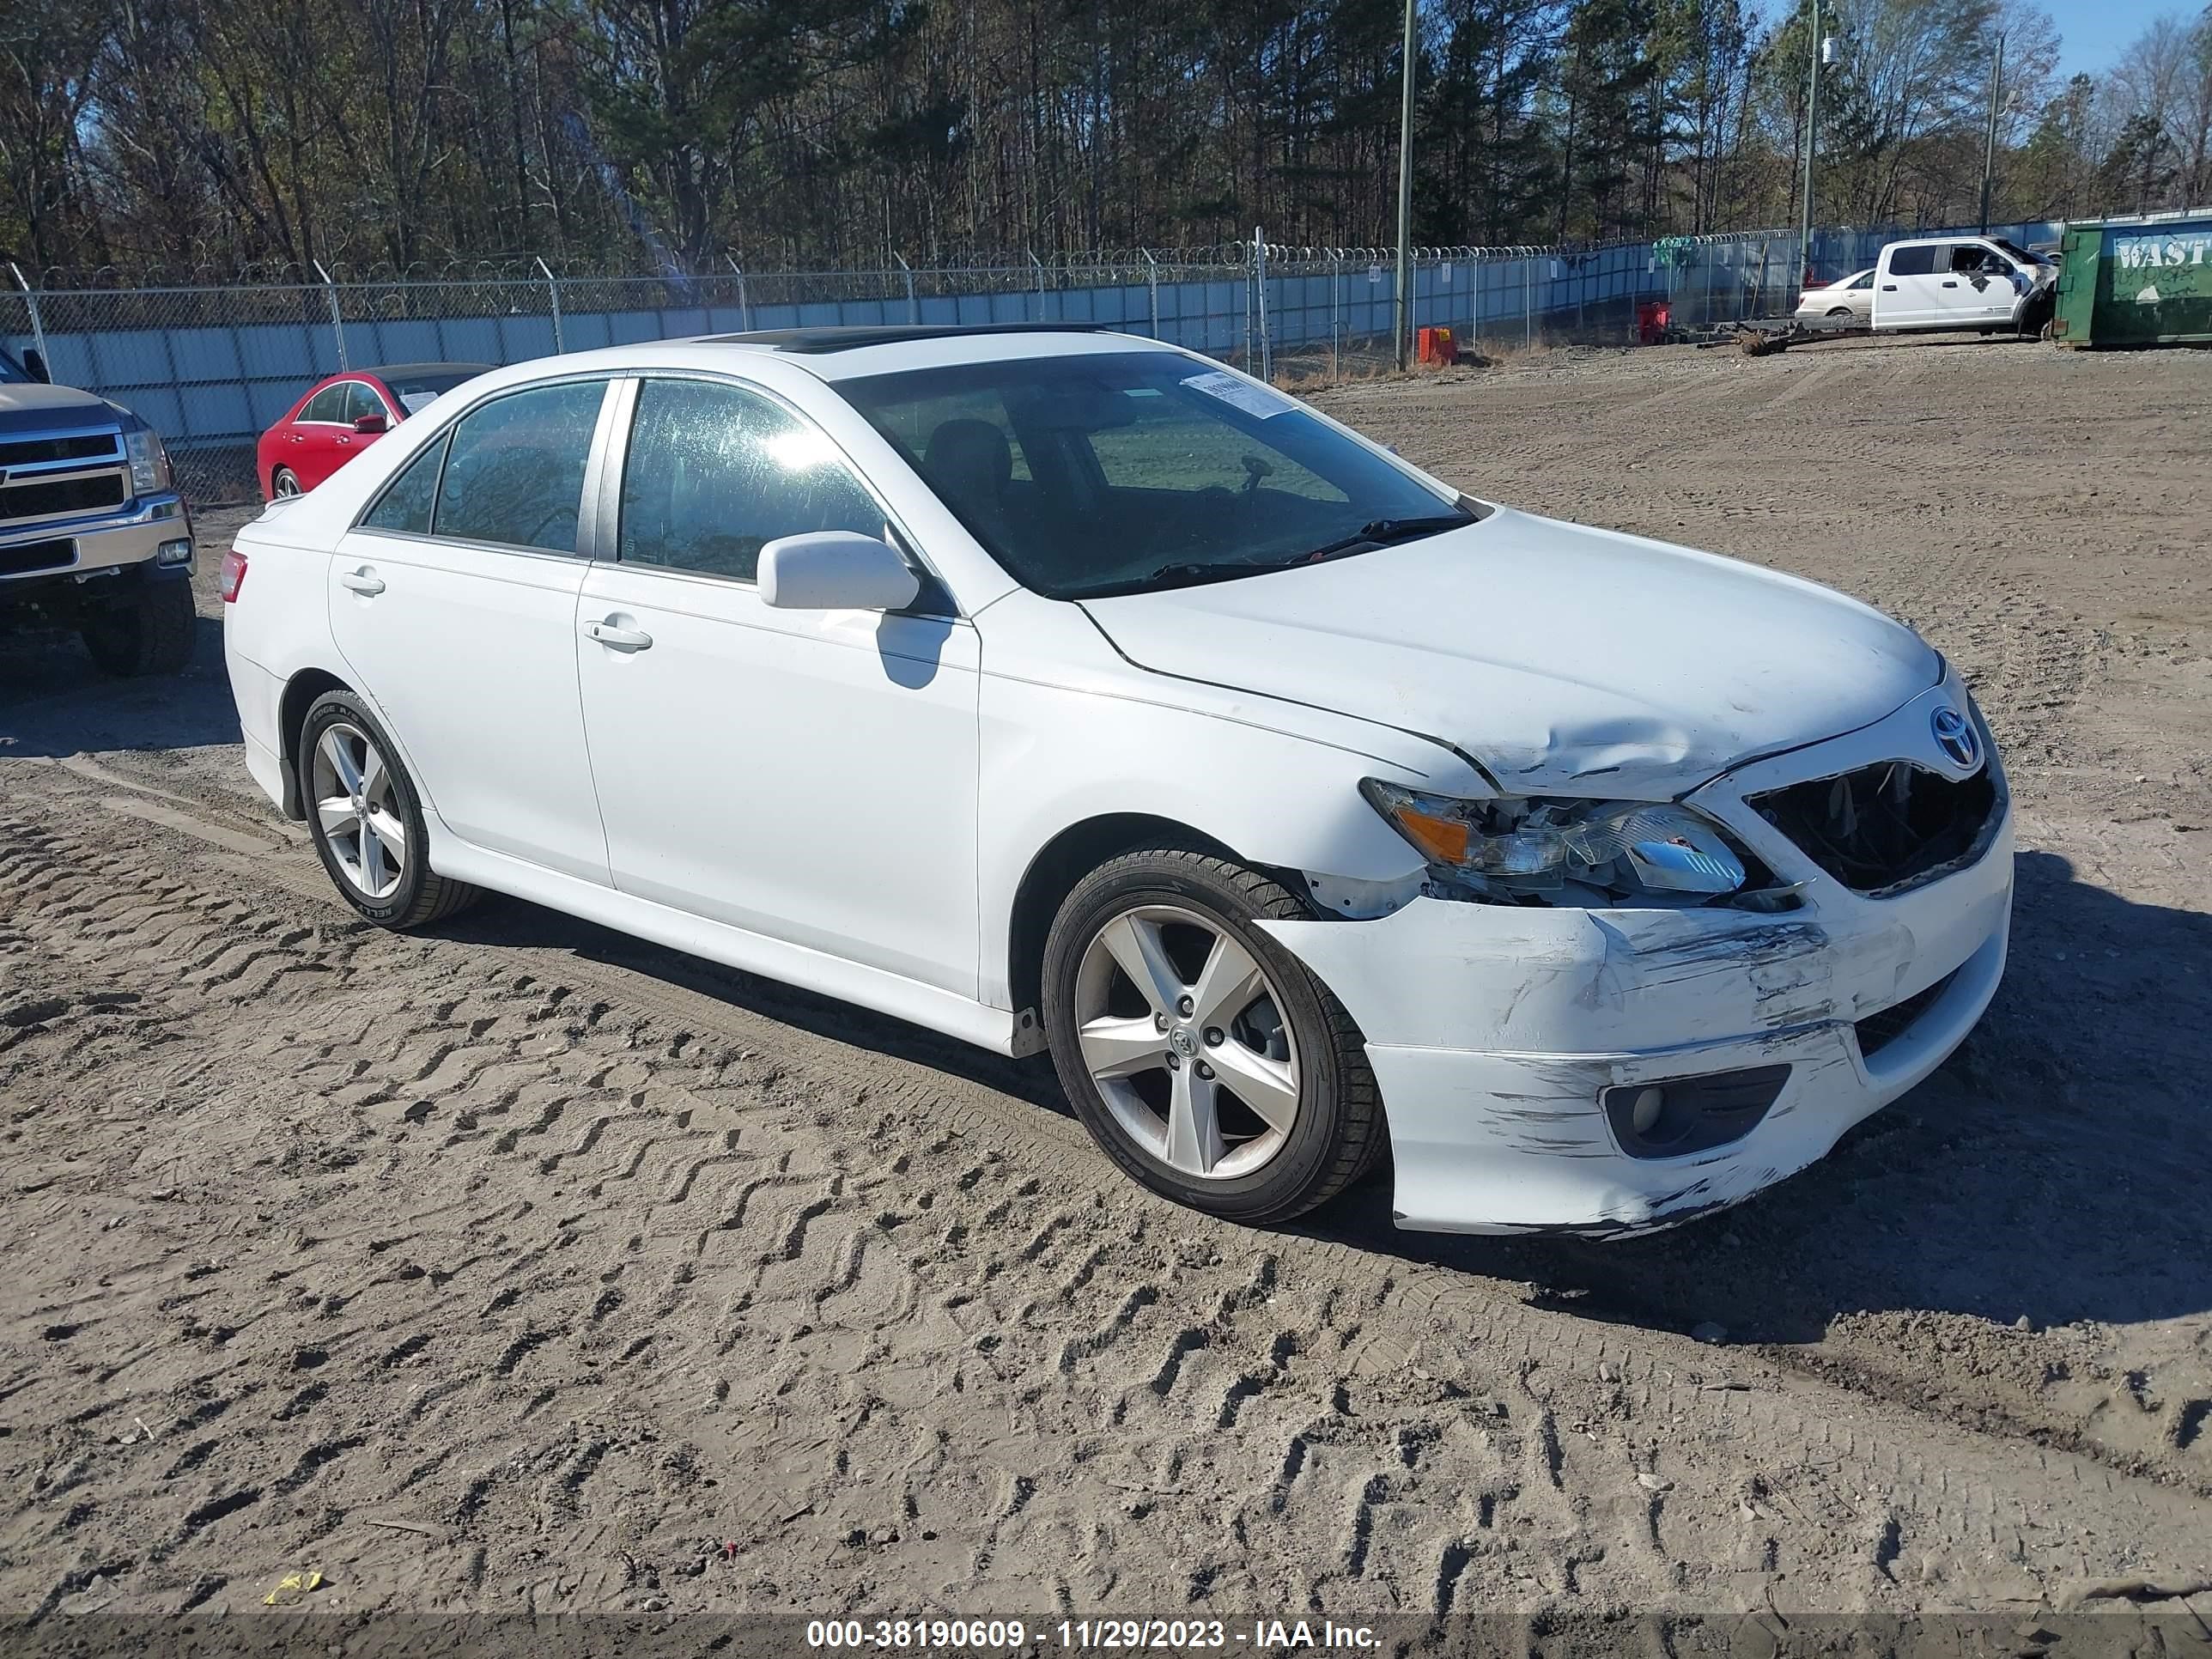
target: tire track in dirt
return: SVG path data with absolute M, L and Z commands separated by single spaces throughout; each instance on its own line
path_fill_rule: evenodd
M 46 1429 L 0 1443 L 21 1498 L 0 1526 L 9 1559 L 104 1559 L 149 1516 L 162 1542 L 124 1582 L 149 1605 L 174 1605 L 237 1566 L 247 1519 L 264 1551 L 327 1547 L 373 1605 L 514 1586 L 532 1606 L 610 1605 L 655 1595 L 702 1604 L 769 1582 L 781 1604 L 843 1608 L 889 1573 L 904 1597 L 949 1606 L 1093 1606 L 1117 1584 L 1158 1601 L 1382 1610 L 1598 1595 L 1749 1603 L 1771 1572 L 1876 1604 L 1899 1601 L 1898 1559 L 1941 1561 L 1952 1583 L 2045 1577 L 2202 1534 L 2203 1504 L 2055 1453 L 2023 1471 L 2016 1443 L 1965 1434 L 1660 1332 L 1624 1332 L 1524 1306 L 1493 1284 L 1305 1236 L 1255 1237 L 1164 1207 L 1121 1185 L 1047 1113 L 955 1076 L 848 1048 L 686 989 L 556 951 L 386 935 L 232 867 L 230 855 L 128 817 L 92 821 L 4 793 L 0 1017 L 28 1035 L 1 1058 L 39 1115 L 76 1130 L 21 1149 L 41 1235 L 59 1225 L 107 1282 L 71 1292 L 38 1277 L 36 1311 L 5 1334 L 0 1374 L 29 1373 L 10 1408 Z M 405 1550 L 349 1519 L 374 1510 L 419 1517 L 436 1536 Z M 188 1416 L 204 1422 L 188 1466 L 171 1446 Z M 121 1437 L 141 1415 L 162 1431 L 155 1447 Z

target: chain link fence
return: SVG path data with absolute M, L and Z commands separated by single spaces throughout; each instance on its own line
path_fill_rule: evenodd
M 91 390 L 133 409 L 165 434 L 185 495 L 198 504 L 257 499 L 253 445 L 315 380 L 349 368 L 427 361 L 500 365 L 567 351 L 703 334 L 825 325 L 1067 322 L 1114 328 L 1181 345 L 1290 386 L 1372 374 L 1393 367 L 1396 251 L 1270 246 L 1257 234 L 1249 244 L 1109 252 L 1048 262 L 1028 254 L 957 266 L 799 271 L 725 270 L 656 276 L 558 275 L 538 260 L 337 279 L 198 282 L 143 288 L 31 277 L 12 268 L 13 291 L 0 291 L 0 338 L 19 358 L 38 350 L 55 383 Z M 1413 252 L 1411 329 L 1447 327 L 1463 356 L 1557 345 L 1627 345 L 1653 337 L 1661 320 L 1680 331 L 1787 313 L 1799 289 L 1798 238 L 1777 230 L 1574 249 L 1545 247 L 1425 248 Z M 1825 280 L 1870 264 L 1890 229 L 1822 229 L 1807 264 Z M 2056 225 L 1999 228 L 2021 242 L 2055 240 Z

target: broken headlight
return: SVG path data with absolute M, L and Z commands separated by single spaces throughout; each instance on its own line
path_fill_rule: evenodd
M 1370 778 L 1361 785 L 1367 799 L 1429 862 L 1434 884 L 1508 901 L 1603 903 L 1642 896 L 1692 905 L 1768 881 L 1765 872 L 1709 817 L 1678 804 L 1528 797 L 1475 800 L 1429 795 Z

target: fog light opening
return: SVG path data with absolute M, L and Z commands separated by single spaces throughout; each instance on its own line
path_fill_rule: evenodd
M 157 548 L 154 560 L 158 568 L 170 568 L 188 565 L 192 562 L 194 550 L 193 544 L 188 538 L 163 542 Z
M 1622 1152 L 1637 1158 L 1673 1158 L 1705 1151 L 1741 1139 L 1756 1127 L 1779 1097 L 1790 1076 L 1790 1066 L 1783 1064 L 1612 1087 L 1603 1091 L 1600 1100 Z

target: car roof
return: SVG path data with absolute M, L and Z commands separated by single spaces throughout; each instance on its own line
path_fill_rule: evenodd
M 512 365 L 501 374 L 527 368 L 541 375 L 659 368 L 694 370 L 724 366 L 734 370 L 744 359 L 773 358 L 818 380 L 835 381 L 915 369 L 1063 356 L 1152 351 L 1193 356 L 1179 347 L 1097 325 L 1057 323 L 942 326 L 820 328 L 767 331 L 639 342 Z
M 1013 322 L 982 325 L 831 325 L 748 331 L 698 337 L 702 343 L 760 345 L 780 351 L 805 355 L 819 355 L 926 340 L 1021 334 L 1097 333 L 1104 331 L 1103 324 Z

